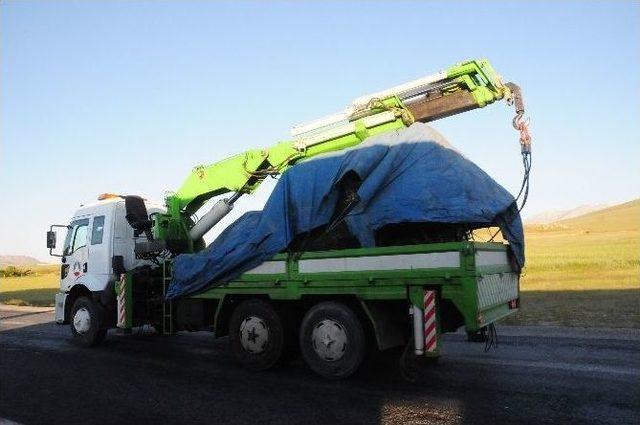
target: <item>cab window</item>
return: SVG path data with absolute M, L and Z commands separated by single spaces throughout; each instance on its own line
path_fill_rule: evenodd
M 91 245 L 101 244 L 103 239 L 104 227 L 105 216 L 97 216 L 93 218 L 93 223 L 91 239 Z
M 65 241 L 64 250 L 63 255 L 70 255 L 78 249 L 86 246 L 87 242 L 89 219 L 81 219 L 79 220 L 75 220 L 70 224 Z

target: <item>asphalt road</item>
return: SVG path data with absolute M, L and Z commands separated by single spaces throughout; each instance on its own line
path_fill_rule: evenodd
M 640 334 L 637 330 L 599 331 L 556 328 L 501 328 L 499 349 L 485 353 L 483 344 L 466 343 L 461 335 L 448 335 L 445 340 L 445 353 L 438 367 L 421 372 L 414 384 L 401 378 L 394 355 L 383 356 L 360 375 L 345 381 L 335 382 L 316 377 L 299 360 L 282 370 L 254 373 L 237 368 L 228 354 L 226 339 L 214 340 L 207 333 L 183 334 L 168 338 L 148 332 L 130 335 L 110 334 L 102 347 L 91 349 L 77 348 L 69 342 L 69 329 L 52 323 L 53 313 L 36 309 L 16 310 L 0 305 L 0 418 L 25 424 L 74 423 L 218 423 L 226 425 L 252 423 L 298 424 L 453 423 L 469 424 L 484 423 L 640 423 Z

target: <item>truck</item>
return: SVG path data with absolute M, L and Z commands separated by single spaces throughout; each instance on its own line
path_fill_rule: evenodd
M 355 99 L 343 112 L 292 128 L 292 139 L 265 149 L 254 149 L 209 165 L 197 166 L 178 190 L 168 194 L 162 206 L 135 195 L 101 194 L 97 202 L 80 207 L 67 225 L 52 225 L 46 235 L 50 254 L 61 256 L 60 289 L 55 298 L 55 323 L 69 325 L 73 341 L 83 347 L 97 346 L 112 328 L 128 334 L 132 328 L 150 324 L 161 334 L 171 335 L 184 331 L 211 331 L 215 338 L 228 336 L 231 353 L 240 366 L 256 371 L 269 369 L 300 353 L 307 365 L 317 374 L 330 379 L 346 378 L 357 371 L 368 354 L 404 345 L 412 359 L 437 360 L 441 352 L 442 334 L 464 327 L 469 335 L 481 339 L 494 322 L 519 311 L 519 267 L 515 266 L 507 244 L 500 242 L 477 242 L 468 236 L 453 241 L 435 242 L 416 241 L 363 248 L 284 251 L 232 279 L 177 299 L 166 296 L 173 278 L 175 259 L 182 254 L 200 252 L 206 248 L 203 238 L 232 208 L 241 195 L 253 193 L 267 177 L 278 175 L 312 157 L 357 146 L 371 136 L 408 127 L 415 122 L 428 122 L 485 106 L 504 98 L 516 108 L 513 125 L 520 133 L 527 189 L 530 140 L 523 116 L 524 106 L 518 85 L 503 82 L 487 60 L 473 60 L 454 65 L 445 71 Z M 199 220 L 192 217 L 208 201 L 231 192 L 230 198 L 219 199 Z M 60 254 L 55 253 L 58 227 L 67 232 Z

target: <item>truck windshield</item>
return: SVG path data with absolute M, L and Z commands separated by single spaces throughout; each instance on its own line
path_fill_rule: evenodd
M 87 233 L 88 226 L 89 222 L 88 218 L 84 219 L 80 219 L 72 221 L 67 232 L 64 245 L 63 255 L 69 255 L 78 249 L 86 245 Z

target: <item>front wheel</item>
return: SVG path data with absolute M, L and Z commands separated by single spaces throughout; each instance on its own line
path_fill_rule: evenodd
M 87 297 L 80 297 L 75 302 L 72 307 L 70 324 L 73 341 L 77 344 L 83 347 L 87 347 L 96 345 L 103 341 L 108 331 L 102 327 L 102 311 L 101 307 Z
M 360 366 L 364 357 L 366 346 L 365 334 L 361 322 L 357 316 L 350 308 L 343 304 L 335 302 L 323 302 L 311 308 L 304 317 L 300 330 L 300 347 L 304 360 L 313 371 L 324 377 L 332 379 L 340 379 L 352 375 Z

